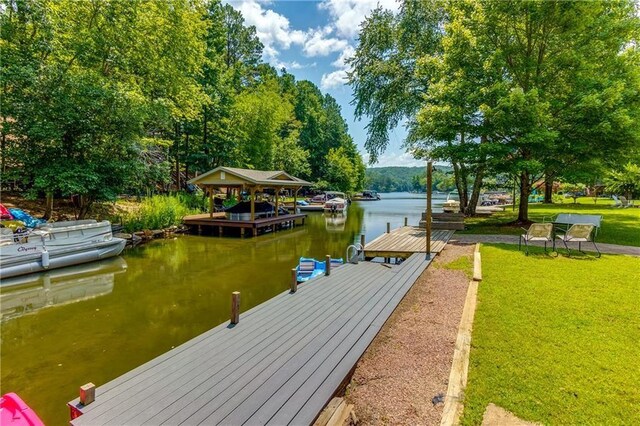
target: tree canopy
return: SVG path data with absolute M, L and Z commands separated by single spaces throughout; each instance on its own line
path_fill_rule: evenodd
M 588 169 L 595 163 L 612 166 L 636 151 L 640 141 L 640 52 L 638 48 L 639 22 L 637 4 L 631 0 L 593 3 L 552 1 L 536 2 L 473 0 L 456 1 L 405 1 L 397 15 L 379 8 L 365 21 L 360 34 L 361 42 L 351 63 L 354 69 L 350 75 L 357 115 L 369 117 L 367 148 L 373 157 L 387 147 L 387 132 L 405 119 L 410 131 L 405 145 L 417 155 L 452 162 L 463 208 L 472 214 L 484 173 L 508 173 L 518 178 L 520 185 L 519 221 L 528 221 L 527 201 L 534 184 L 544 176 L 549 180 Z M 474 175 L 473 196 L 467 203 L 465 183 Z
M 254 28 L 246 25 L 240 12 L 216 0 L 94 0 L 78 2 L 73 0 L 2 0 L 0 11 L 2 68 L 0 74 L 3 93 L 1 104 L 2 179 L 16 181 L 32 195 L 80 196 L 83 215 L 94 201 L 112 199 L 123 191 L 138 193 L 166 189 L 171 182 L 179 190 L 192 175 L 220 165 L 260 169 L 281 169 L 309 180 L 325 180 L 332 187 L 349 191 L 359 189 L 364 179 L 364 166 L 336 101 L 309 81 L 298 81 L 285 70 L 277 70 L 262 61 L 262 46 Z M 327 172 L 335 161 L 338 152 L 341 166 L 351 174 L 347 182 L 336 172 Z

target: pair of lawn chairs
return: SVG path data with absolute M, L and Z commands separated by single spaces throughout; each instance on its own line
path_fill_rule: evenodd
M 614 207 L 621 208 L 633 207 L 633 201 L 631 201 L 627 199 L 623 196 L 618 197 L 614 195 L 613 194 L 612 198 L 614 201 Z
M 553 251 L 555 251 L 555 240 L 560 239 L 563 243 L 567 251 L 569 258 L 571 255 L 571 251 L 568 245 L 569 242 L 578 242 L 578 251 L 582 252 L 581 247 L 582 242 L 590 242 L 594 245 L 598 257 L 602 256 L 595 242 L 594 231 L 595 225 L 591 224 L 573 224 L 566 230 L 565 234 L 557 234 L 554 239 L 554 223 L 534 223 L 527 229 L 522 228 L 526 233 L 520 235 L 519 242 L 519 251 L 524 240 L 525 245 L 525 253 L 528 255 L 529 242 L 538 241 L 544 242 L 545 254 L 547 251 L 547 243 L 552 241 L 553 247 Z

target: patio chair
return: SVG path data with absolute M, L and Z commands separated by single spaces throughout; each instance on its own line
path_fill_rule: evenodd
M 620 196 L 619 199 L 621 203 L 621 207 L 623 208 L 632 207 L 633 205 L 633 201 L 630 201 L 623 196 Z
M 528 229 L 522 228 L 526 233 L 520 235 L 519 242 L 519 251 L 521 248 L 521 244 L 523 240 L 525 244 L 525 253 L 528 257 L 528 243 L 531 241 L 544 241 L 544 245 L 545 253 L 547 252 L 547 242 L 551 242 L 554 243 L 553 247 L 555 251 L 555 243 L 552 237 L 553 227 L 553 223 L 533 223 Z
M 614 206 L 612 207 L 619 208 L 623 206 L 623 205 L 621 201 L 616 195 L 612 195 L 612 198 L 614 202 Z
M 594 229 L 594 224 L 573 224 L 567 231 L 565 234 L 559 234 L 555 237 L 562 240 L 567 251 L 569 257 L 572 255 L 567 243 L 572 242 L 578 242 L 578 251 L 584 253 L 581 249 L 581 242 L 591 242 L 594 246 L 598 254 L 596 257 L 601 257 L 601 254 L 595 242 Z

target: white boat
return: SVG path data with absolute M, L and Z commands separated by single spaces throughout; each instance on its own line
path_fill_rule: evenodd
M 324 204 L 323 208 L 325 212 L 336 213 L 343 213 L 347 210 L 348 206 L 348 202 L 347 202 L 345 194 L 337 192 L 332 192 L 333 197 L 327 200 Z M 327 193 L 328 198 L 330 193 Z
M 84 263 L 119 255 L 125 247 L 126 240 L 119 238 L 113 237 L 110 221 L 84 220 L 41 224 L 28 234 L 17 235 L 6 233 L 0 234 L 0 279 L 5 279 L 11 277 Z

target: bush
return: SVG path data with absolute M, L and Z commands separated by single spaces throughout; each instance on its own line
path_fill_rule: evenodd
M 184 216 L 191 214 L 196 214 L 205 210 L 204 207 L 205 201 L 196 195 L 182 194 L 180 193 L 175 195 L 157 195 L 146 198 L 142 201 L 138 210 L 127 214 L 123 219 L 124 229 L 128 232 L 133 232 L 148 229 L 161 229 L 180 224 Z

